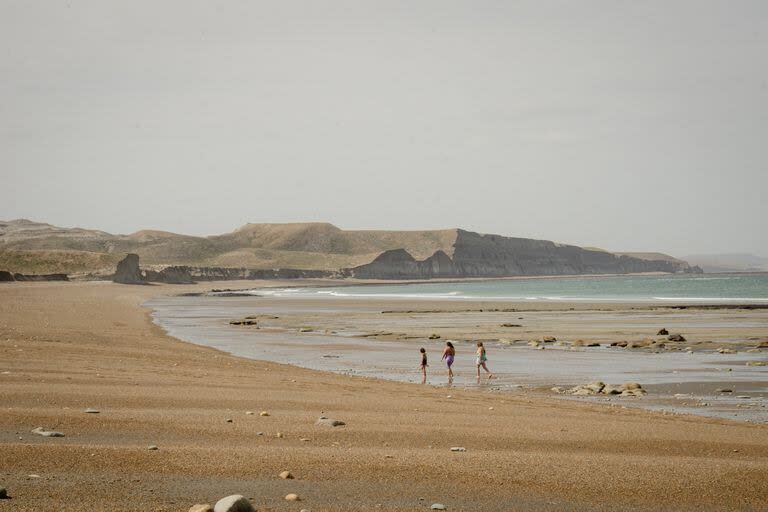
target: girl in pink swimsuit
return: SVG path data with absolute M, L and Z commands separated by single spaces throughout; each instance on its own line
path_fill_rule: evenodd
M 448 372 L 449 384 L 453 379 L 452 365 L 454 361 L 455 355 L 455 349 L 452 343 L 448 341 L 445 348 L 442 356 L 442 360 L 446 362 Z

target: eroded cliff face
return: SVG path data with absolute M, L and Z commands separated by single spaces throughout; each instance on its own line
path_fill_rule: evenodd
M 681 261 L 669 260 L 648 260 L 568 245 L 557 244 L 552 241 L 505 237 L 497 235 L 484 235 L 458 229 L 452 258 L 442 251 L 438 251 L 423 261 L 416 260 L 406 251 L 401 249 L 384 252 L 371 263 L 351 269 L 351 274 L 358 278 L 393 279 L 423 279 L 443 277 L 497 277 L 520 276 L 597 274 L 618 274 L 648 272 L 701 272 L 698 268 Z

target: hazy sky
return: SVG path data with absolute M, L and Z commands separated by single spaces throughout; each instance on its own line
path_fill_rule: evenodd
M 677 254 L 743 251 L 768 254 L 768 1 L 443 1 L 150 1 L 0 1 L 0 219 L 25 218 L 124 233 L 148 227 L 192 234 L 225 233 L 247 222 L 328 221 L 345 228 L 405 229 L 459 227 L 484 232 L 542 238 L 615 250 L 658 250 Z

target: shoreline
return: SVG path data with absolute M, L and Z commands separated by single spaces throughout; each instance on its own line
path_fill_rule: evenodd
M 423 510 L 438 500 L 453 510 L 507 510 L 512 502 L 517 510 L 623 510 L 628 511 L 757 509 L 768 500 L 768 443 L 765 426 L 543 399 L 522 393 L 517 397 L 452 389 L 450 399 L 442 389 L 331 374 L 239 358 L 169 337 L 150 321 L 150 312 L 140 305 L 155 295 L 190 291 L 190 286 L 138 287 L 107 285 L 37 283 L 0 287 L 0 400 L 6 411 L 0 418 L 0 439 L 5 455 L 0 481 L 13 499 L 0 504 L 21 511 L 100 509 L 178 511 L 234 493 L 244 493 L 259 509 L 296 510 L 281 498 L 290 491 L 302 495 L 301 507 L 313 510 L 357 510 L 382 504 L 384 510 Z M 45 439 L 28 432 L 41 425 L 66 432 L 66 438 Z M 321 412 L 348 423 L 336 430 L 313 424 Z M 298 478 L 286 482 L 276 475 L 290 469 Z M 450 446 L 466 446 L 467 453 L 450 453 Z M 82 414 L 85 407 L 96 407 L 100 414 Z M 149 444 L 159 445 L 159 451 L 146 451 Z M 269 411 L 270 417 L 259 417 L 259 410 Z

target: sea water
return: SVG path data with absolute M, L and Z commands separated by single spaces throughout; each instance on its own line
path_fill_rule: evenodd
M 768 273 L 755 274 L 705 275 L 643 275 L 621 276 L 589 276 L 546 278 L 527 278 L 480 280 L 468 280 L 449 282 L 421 282 L 402 284 L 379 284 L 373 285 L 269 289 L 253 290 L 253 294 L 283 297 L 309 297 L 313 296 L 354 298 L 437 299 L 513 301 L 661 302 L 726 303 L 768 303 Z

